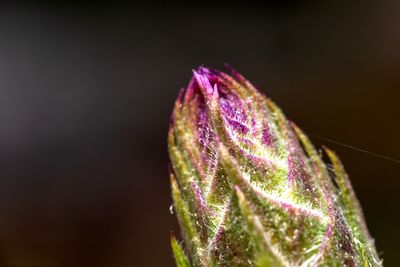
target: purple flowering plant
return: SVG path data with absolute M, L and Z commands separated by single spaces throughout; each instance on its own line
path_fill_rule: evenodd
M 332 150 L 324 149 L 329 160 L 326 164 L 306 135 L 292 122 L 287 119 L 277 105 L 259 91 L 249 81 L 229 67 L 230 74 L 211 69 L 201 67 L 194 71 L 189 85 L 179 93 L 171 118 L 168 143 L 171 166 L 170 175 L 174 208 L 181 229 L 183 242 L 178 242 L 173 236 L 172 247 L 178 267 L 197 266 L 383 266 L 368 232 L 360 206 L 347 175 L 339 159 Z

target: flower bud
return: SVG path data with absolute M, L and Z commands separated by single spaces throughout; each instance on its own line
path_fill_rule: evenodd
M 341 163 L 336 155 L 329 149 L 325 149 L 330 162 L 325 164 L 305 134 L 295 125 L 287 120 L 279 108 L 238 73 L 230 68 L 230 75 L 211 69 L 201 67 L 195 71 L 187 88 L 181 91 L 175 104 L 170 124 L 168 147 L 172 167 L 170 173 L 174 206 L 182 232 L 186 255 L 174 238 L 173 249 L 179 266 L 382 266 L 365 224 L 360 206 Z

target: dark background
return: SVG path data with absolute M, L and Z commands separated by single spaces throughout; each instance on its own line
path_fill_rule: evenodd
M 128 5 L 121 2 L 71 3 L 34 2 L 21 4 L 0 3 L 0 266 L 174 266 L 169 245 L 170 232 L 179 233 L 175 218 L 168 210 L 171 203 L 167 165 L 166 137 L 169 117 L 178 90 L 189 82 L 192 69 L 202 64 L 221 69 L 225 62 L 231 64 L 280 105 L 287 115 L 306 131 L 395 158 L 400 158 L 399 102 L 400 98 L 400 1 L 279 1 L 261 6 L 230 4 L 217 5 L 204 2 L 183 6 L 177 3 Z M 325 144 L 337 151 L 343 160 L 365 212 L 369 228 L 385 261 L 385 266 L 397 266 L 399 253 L 400 164 L 314 139 L 317 145 Z

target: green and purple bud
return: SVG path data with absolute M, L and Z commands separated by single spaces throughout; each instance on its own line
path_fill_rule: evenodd
M 178 266 L 382 266 L 364 221 L 361 209 L 344 169 L 338 158 L 332 151 L 325 149 L 330 161 L 326 165 L 305 134 L 284 116 L 278 107 L 238 73 L 230 68 L 230 75 L 201 66 L 195 73 L 187 88 L 181 91 L 175 105 L 170 124 L 168 143 L 171 166 L 171 181 L 174 206 L 182 232 L 185 251 L 174 238 L 172 244 Z

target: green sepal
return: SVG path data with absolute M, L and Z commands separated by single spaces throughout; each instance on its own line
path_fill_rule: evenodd
M 191 217 L 188 207 L 186 203 L 182 198 L 181 193 L 178 187 L 177 182 L 171 173 L 171 178 L 172 196 L 174 203 L 174 207 L 176 211 L 179 223 L 183 232 L 184 240 L 187 245 L 191 255 L 193 256 L 192 260 L 204 266 L 209 266 L 208 262 L 207 255 L 203 248 L 197 231 Z
M 182 247 L 178 242 L 175 237 L 171 237 L 171 245 L 174 256 L 177 266 L 178 267 L 189 267 L 191 266 L 187 257 L 186 256 L 185 252 L 183 251 Z
M 238 186 L 236 186 L 235 190 L 241 212 L 246 223 L 247 228 L 252 240 L 256 246 L 257 254 L 255 260 L 255 266 L 260 267 L 265 267 L 274 266 L 279 267 L 288 266 L 281 254 L 271 245 L 269 240 L 268 233 L 264 229 L 261 223 L 260 219 L 254 212 L 251 207 L 251 204 L 247 201 L 245 196 Z
M 346 172 L 344 169 L 343 165 L 337 155 L 331 150 L 325 147 L 324 148 L 333 166 L 333 170 L 335 175 L 335 180 L 341 193 L 340 195 L 340 199 L 342 203 L 345 218 L 352 229 L 353 240 L 358 251 L 359 260 L 364 267 L 373 264 L 372 266 L 381 266 L 382 262 L 374 249 L 374 240 L 371 238 L 365 222 L 360 203 L 356 197 L 350 181 Z

